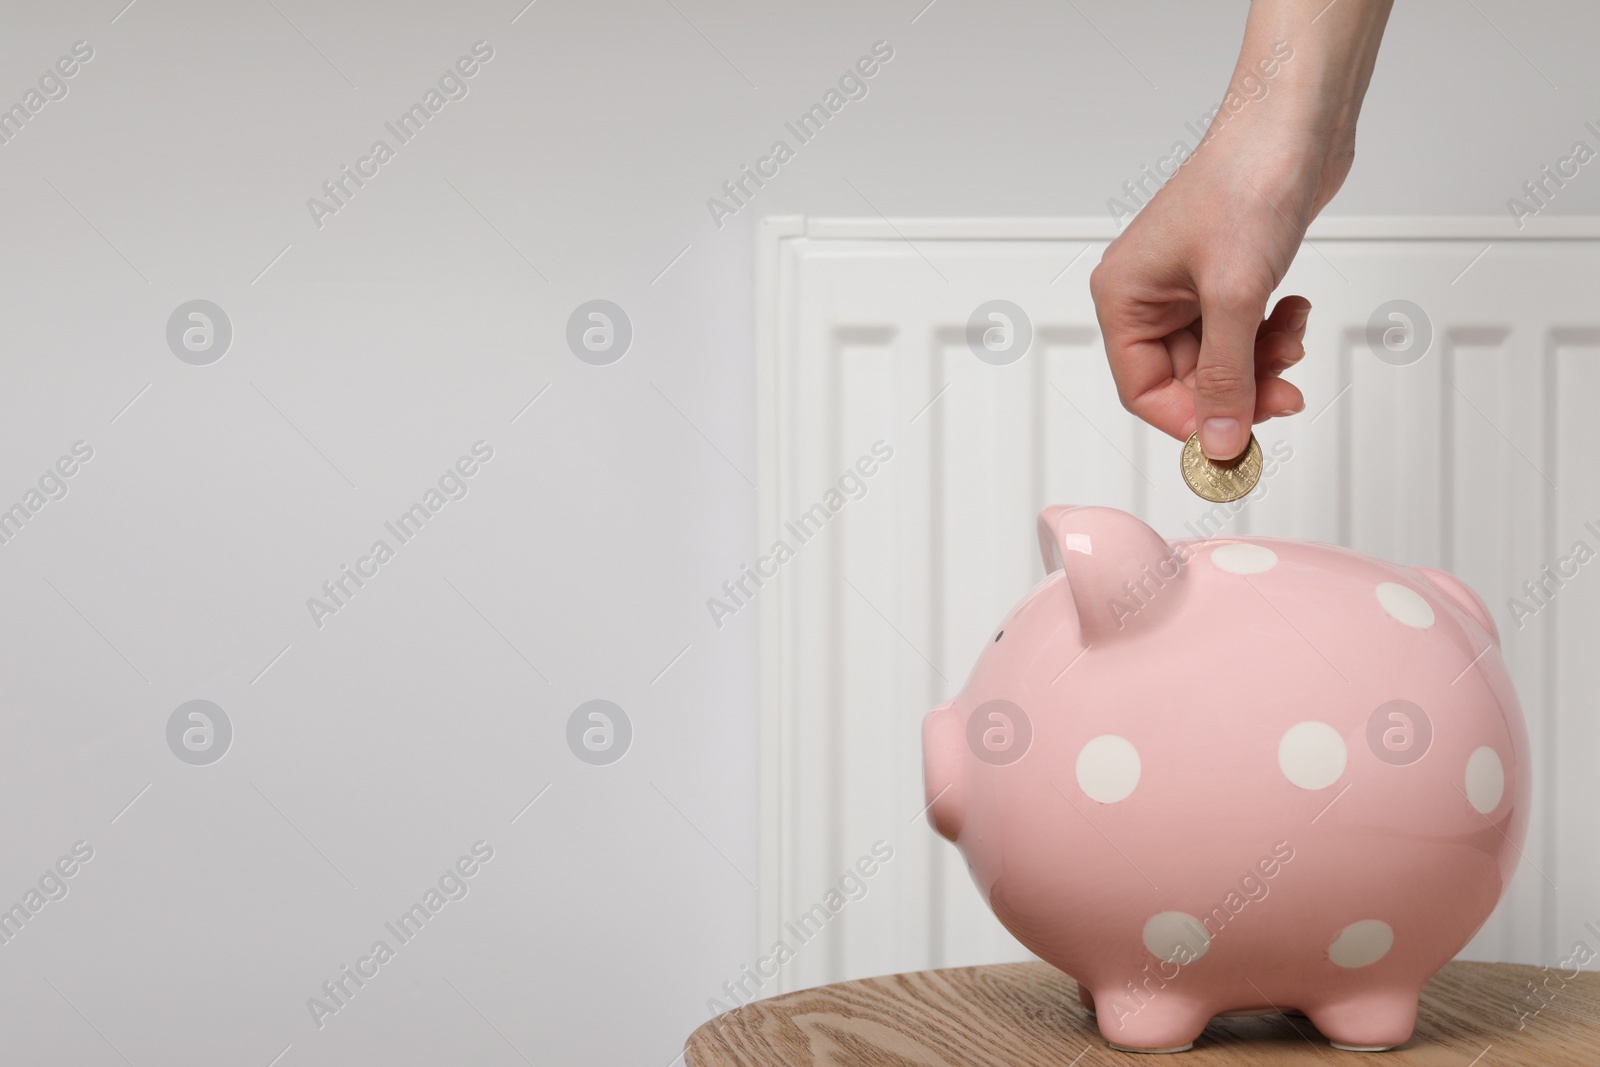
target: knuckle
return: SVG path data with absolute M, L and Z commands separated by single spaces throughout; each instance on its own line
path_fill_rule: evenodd
M 1227 363 L 1209 362 L 1197 366 L 1194 377 L 1194 387 L 1196 394 L 1207 400 L 1218 403 L 1227 403 L 1243 399 L 1249 395 L 1253 379 L 1245 368 Z
M 1102 301 L 1106 295 L 1108 287 L 1113 283 L 1112 275 L 1113 267 L 1107 260 L 1103 259 L 1092 270 L 1089 277 L 1089 287 L 1092 298 L 1098 303 Z
M 1227 314 L 1247 314 L 1265 305 L 1266 292 L 1251 280 L 1243 278 L 1226 278 L 1211 284 L 1209 293 L 1211 306 Z
M 1098 297 L 1127 279 L 1126 255 L 1120 250 L 1120 240 L 1109 245 L 1102 253 L 1098 261 L 1090 271 L 1089 282 L 1091 292 Z

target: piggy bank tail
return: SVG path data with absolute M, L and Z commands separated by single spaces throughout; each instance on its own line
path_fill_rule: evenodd
M 1496 624 L 1483 601 L 1462 581 L 1449 573 L 1431 568 L 1418 566 L 1413 568 L 1448 599 L 1482 627 L 1490 641 L 1497 647 L 1502 645 Z

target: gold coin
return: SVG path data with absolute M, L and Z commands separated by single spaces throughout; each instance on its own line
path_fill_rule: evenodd
M 1192 491 L 1203 499 L 1217 503 L 1231 502 L 1248 494 L 1258 484 L 1263 468 L 1263 453 L 1252 432 L 1245 452 L 1228 463 L 1217 463 L 1206 457 L 1202 450 L 1196 433 L 1187 440 L 1181 454 L 1181 471 L 1183 479 Z

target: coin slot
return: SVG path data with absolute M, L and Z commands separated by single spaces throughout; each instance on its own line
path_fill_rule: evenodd
M 995 642 L 997 643 L 1003 635 L 1003 630 L 996 635 Z

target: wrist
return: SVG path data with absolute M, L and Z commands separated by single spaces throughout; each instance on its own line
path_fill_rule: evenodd
M 1303 165 L 1316 165 L 1332 184 L 1327 196 L 1341 183 L 1353 157 L 1356 125 L 1375 61 L 1392 0 L 1344 0 L 1329 5 L 1325 0 L 1253 0 L 1244 39 L 1228 92 L 1252 99 L 1251 134 Z

